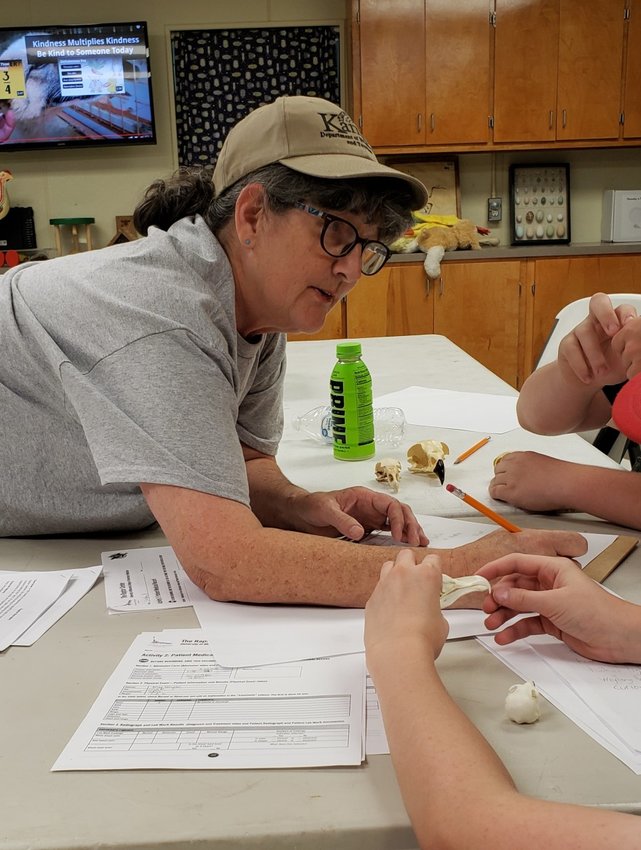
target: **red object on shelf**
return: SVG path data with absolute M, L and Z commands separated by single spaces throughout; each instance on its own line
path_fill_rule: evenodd
M 20 259 L 18 251 L 10 249 L 5 252 L 5 261 L 7 266 L 12 267 L 16 266 L 20 263 Z
M 634 442 L 641 443 L 641 373 L 634 377 L 620 390 L 615 399 L 612 408 L 612 417 L 618 429 Z

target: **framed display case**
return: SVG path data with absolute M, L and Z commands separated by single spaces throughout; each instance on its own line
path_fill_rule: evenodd
M 569 164 L 511 164 L 509 171 L 510 207 L 510 224 L 511 244 L 515 246 L 523 244 L 568 244 L 571 240 Z

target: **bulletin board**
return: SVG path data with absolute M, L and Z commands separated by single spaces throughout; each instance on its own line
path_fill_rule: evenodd
M 171 54 L 174 79 L 174 95 L 178 164 L 188 166 L 213 164 L 230 128 L 253 109 L 282 95 L 303 95 L 323 98 L 341 104 L 341 25 L 327 25 L 272 27 L 268 26 L 227 29 L 183 29 L 170 32 Z
M 430 215 L 454 215 L 460 217 L 461 213 L 460 192 L 458 165 L 457 157 L 420 158 L 422 159 L 390 157 L 384 158 L 385 164 L 418 178 L 428 190 L 428 200 L 421 212 Z

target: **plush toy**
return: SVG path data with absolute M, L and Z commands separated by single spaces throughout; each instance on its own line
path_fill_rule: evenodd
M 424 264 L 427 276 L 431 278 L 438 278 L 440 274 L 440 264 L 445 252 L 460 249 L 480 249 L 480 244 L 476 226 L 470 220 L 460 219 L 451 225 L 447 226 L 438 225 L 422 227 L 416 235 L 418 249 L 426 253 Z
M 440 278 L 440 263 L 445 252 L 460 249 L 480 249 L 481 245 L 499 245 L 499 239 L 488 235 L 492 232 L 487 228 L 475 226 L 469 219 L 461 219 L 454 215 L 437 215 L 425 214 L 419 211 L 413 213 L 414 223 L 408 231 L 391 245 L 393 252 L 404 253 L 421 251 L 426 253 L 424 264 L 429 278 Z

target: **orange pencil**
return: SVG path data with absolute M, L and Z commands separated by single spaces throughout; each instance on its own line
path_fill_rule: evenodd
M 485 445 L 491 440 L 491 436 L 487 436 L 469 448 L 458 456 L 453 462 L 454 466 L 467 458 Z
M 463 491 L 451 484 L 447 484 L 446 489 L 472 507 L 505 529 L 514 533 L 519 532 L 523 530 L 503 517 L 487 506 L 483 504 Z

